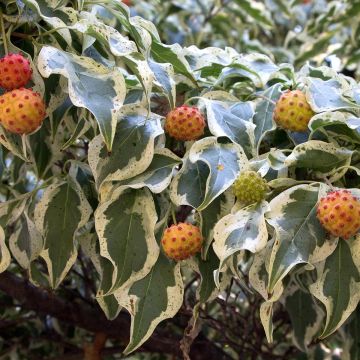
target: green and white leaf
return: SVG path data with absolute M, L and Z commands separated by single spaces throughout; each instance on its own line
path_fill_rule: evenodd
M 336 249 L 333 253 L 322 262 L 317 265 L 317 281 L 309 287 L 311 293 L 319 300 L 323 303 L 326 309 L 326 322 L 320 337 L 322 339 L 330 335 L 338 329 L 356 308 L 360 299 L 360 243 L 357 238 L 348 241 L 340 240 Z
M 270 203 L 270 207 L 271 211 L 267 214 L 267 221 L 275 229 L 275 241 L 270 260 L 269 269 L 269 280 L 268 291 L 271 293 L 275 287 L 289 272 L 293 267 L 299 264 L 303 264 L 312 263 L 323 260 L 333 252 L 336 245 L 336 241 L 327 239 L 325 231 L 320 225 L 316 217 L 316 211 L 320 188 L 318 184 L 313 184 L 307 185 L 301 184 L 286 190 L 274 198 Z M 326 186 L 322 184 L 321 192 L 325 191 Z
M 293 330 L 294 342 L 299 349 L 304 352 L 307 352 L 308 346 L 313 340 L 320 329 L 324 315 L 320 308 L 315 303 L 310 293 L 306 292 L 298 287 L 297 286 L 293 286 L 285 298 L 285 306 L 290 318 Z
M 219 143 L 215 137 L 207 137 L 194 143 L 185 157 L 185 161 L 182 168 L 173 180 L 170 191 L 170 195 L 173 202 L 177 205 L 190 205 L 200 211 L 204 209 L 217 197 L 231 186 L 238 176 L 241 170 L 248 165 L 248 161 L 241 147 L 237 143 L 225 144 Z
M 96 62 L 92 59 L 87 57 L 74 55 L 49 46 L 44 46 L 41 50 L 38 59 L 38 67 L 41 75 L 47 78 L 53 74 L 59 74 L 67 78 L 69 95 L 72 102 L 75 106 L 86 108 L 94 115 L 99 125 L 99 128 L 108 150 L 111 150 L 115 134 L 118 113 L 123 104 L 126 93 L 125 81 L 120 71 L 116 68 L 110 69 Z
M 242 146 L 247 156 L 254 155 L 255 149 L 255 143 L 254 132 L 255 126 L 251 121 L 253 114 L 252 106 L 248 103 L 243 103 L 229 104 L 225 102 L 216 100 L 211 100 L 204 97 L 202 99 L 206 106 L 207 116 L 207 120 L 210 132 L 215 136 L 219 137 L 224 136 L 228 137 L 230 140 Z
M 243 250 L 247 250 L 253 253 L 261 251 L 266 245 L 268 238 L 268 234 L 264 215 L 269 209 L 267 202 L 262 202 L 239 210 L 236 213 L 225 216 L 216 223 L 214 230 L 214 240 L 213 247 L 216 254 L 220 260 L 219 269 L 221 269 L 223 265 L 229 257 Z
M 80 186 L 71 177 L 67 177 L 66 182 L 56 182 L 48 187 L 45 191 L 41 199 L 37 204 L 35 208 L 34 220 L 37 229 L 43 238 L 44 242 L 40 255 L 46 262 L 49 275 L 49 282 L 53 288 L 57 288 L 75 261 L 77 256 L 77 247 L 75 241 L 75 235 L 78 230 L 86 224 L 92 212 L 91 207 L 85 197 Z
M 6 270 L 10 264 L 11 260 L 11 256 L 6 244 L 5 239 L 5 235 L 4 231 L 2 227 L 0 227 L 0 273 Z
M 295 147 L 290 155 L 286 159 L 284 163 L 285 166 L 290 167 L 294 166 L 300 168 L 312 169 L 326 176 L 328 174 L 333 172 L 333 170 L 341 167 L 350 165 L 353 152 L 346 148 L 342 148 L 333 144 L 315 140 L 311 140 L 307 142 L 299 145 Z M 343 171 L 337 176 L 342 177 L 343 175 Z
M 110 199 L 99 206 L 95 213 L 95 225 L 100 244 L 100 252 L 101 256 L 109 260 L 113 266 L 112 276 L 110 280 L 111 286 L 107 290 L 103 285 L 98 294 L 102 296 L 120 289 L 129 288 L 132 284 L 146 276 L 154 265 L 159 255 L 159 249 L 154 234 L 155 225 L 157 221 L 157 216 L 153 199 L 148 189 L 128 189 L 121 187 L 114 191 Z
M 90 143 L 89 147 L 88 160 L 96 181 L 98 189 L 103 182 L 112 181 L 119 181 L 131 178 L 144 172 L 151 164 L 154 154 L 154 146 L 155 138 L 163 133 L 159 116 L 155 114 L 147 114 L 145 109 L 132 106 L 125 106 L 116 128 L 116 134 L 114 140 L 114 145 L 111 153 L 109 154 L 100 137 L 96 136 Z
M 9 238 L 9 247 L 13 256 L 17 261 L 23 268 L 28 269 L 31 262 L 39 256 L 41 251 L 43 247 L 43 240 L 40 232 L 36 229 L 35 224 L 32 219 L 29 218 L 27 211 L 24 211 L 19 220 L 16 227 L 14 232 L 12 232 Z

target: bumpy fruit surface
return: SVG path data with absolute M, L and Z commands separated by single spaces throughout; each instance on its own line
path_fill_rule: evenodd
M 183 260 L 188 258 L 200 251 L 202 246 L 203 240 L 202 236 L 198 227 L 191 224 L 185 223 L 178 223 L 177 225 L 173 225 L 168 228 L 164 231 L 163 237 L 161 241 L 162 246 L 165 253 L 169 258 L 176 260 Z
M 13 133 L 22 134 L 27 134 L 36 130 L 41 124 L 46 116 L 45 105 L 39 94 L 32 91 L 33 90 L 21 88 L 6 93 L 0 96 L 0 123 L 5 129 Z
M 10 54 L 0 59 L 0 87 L 9 90 L 20 88 L 26 85 L 30 79 L 32 75 L 32 70 L 30 66 L 30 62 L 20 54 Z
M 266 195 L 269 190 L 266 180 L 261 177 L 257 172 L 253 171 L 246 171 L 241 173 L 237 180 L 233 183 L 233 191 L 238 200 L 246 204 L 247 205 L 258 202 L 265 199 Z
M 186 141 L 198 139 L 204 132 L 205 124 L 205 120 L 203 116 L 200 112 L 196 107 L 189 107 L 185 105 L 178 107 L 168 113 L 165 123 L 165 131 L 171 136 L 178 140 Z
M 356 234 L 360 228 L 360 202 L 358 198 L 352 195 L 351 191 L 345 190 L 338 190 L 329 193 L 325 196 L 321 198 L 317 210 L 317 217 L 324 228 L 330 233 L 335 236 L 339 236 L 346 239 Z
M 308 128 L 308 124 L 314 114 L 309 104 L 306 99 L 305 95 L 302 91 L 298 90 L 284 92 L 276 104 L 273 115 L 274 119 L 278 126 L 287 130 L 299 132 L 305 132 Z

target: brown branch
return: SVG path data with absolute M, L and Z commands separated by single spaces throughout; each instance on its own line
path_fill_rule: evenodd
M 19 302 L 23 308 L 34 311 L 37 313 L 49 315 L 62 321 L 82 328 L 93 333 L 103 332 L 109 337 L 117 339 L 124 345 L 128 343 L 130 330 L 130 319 L 128 314 L 121 312 L 115 320 L 111 321 L 107 320 L 102 311 L 98 308 L 93 307 L 81 301 L 67 302 L 59 297 L 54 293 L 34 286 L 26 279 L 17 276 L 9 271 L 6 271 L 0 274 L 0 290 L 4 292 Z M 143 352 L 165 353 L 181 358 L 181 351 L 179 346 L 180 338 L 159 329 L 157 329 L 151 337 L 139 350 Z M 192 360 L 202 359 L 215 360 L 230 359 L 232 358 L 203 336 L 200 336 L 194 343 L 190 355 Z

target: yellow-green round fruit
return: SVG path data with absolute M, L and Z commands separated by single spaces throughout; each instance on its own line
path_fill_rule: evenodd
M 299 132 L 305 132 L 308 128 L 308 124 L 312 117 L 313 117 L 314 113 L 309 104 L 304 93 L 299 90 L 294 90 L 283 93 L 276 104 L 273 115 L 275 121 L 278 126 L 286 130 L 294 131 Z
M 168 257 L 177 261 L 186 259 L 192 256 L 201 250 L 203 239 L 199 228 L 191 224 L 185 223 L 179 223 L 171 226 L 164 231 L 163 237 L 161 241 L 162 247 L 165 253 Z
M 267 182 L 257 172 L 253 171 L 246 171 L 241 173 L 237 180 L 233 183 L 233 191 L 238 200 L 248 205 L 258 202 L 265 199 L 269 189 Z

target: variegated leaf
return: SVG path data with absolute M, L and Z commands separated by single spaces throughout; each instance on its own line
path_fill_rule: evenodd
M 346 140 L 353 143 L 360 144 L 360 118 L 355 116 L 351 113 L 340 111 L 328 111 L 315 115 L 311 120 L 309 126 L 312 131 L 312 137 L 320 130 L 324 134 L 324 130 L 333 138 L 337 138 L 342 139 L 346 138 Z
M 100 256 L 100 251 L 98 238 L 96 233 L 86 233 L 77 237 L 82 250 L 87 257 L 91 260 L 94 266 L 100 277 L 103 286 L 105 282 L 111 282 L 113 267 L 109 260 L 105 258 Z M 112 320 L 116 318 L 121 310 L 121 307 L 113 294 L 102 296 L 97 293 L 96 299 L 99 305 L 108 319 Z M 112 284 L 108 284 L 105 288 L 110 288 Z
M 80 186 L 69 176 L 66 181 L 54 183 L 46 189 L 41 199 L 36 205 L 34 218 L 36 227 L 42 236 L 44 240 L 43 248 L 40 255 L 46 262 L 49 275 L 49 282 L 54 289 L 59 285 L 75 261 L 77 256 L 77 249 L 75 241 L 75 235 L 78 229 L 86 224 L 92 212 L 92 210 L 83 193 Z
M 28 213 L 24 211 L 19 220 L 16 227 L 14 232 L 10 235 L 9 242 L 9 247 L 13 256 L 17 261 L 23 268 L 28 269 L 32 261 L 38 257 L 43 247 L 43 239 L 40 233 L 36 228 L 33 220 L 29 218 Z
M 111 153 L 108 152 L 99 136 L 95 137 L 90 143 L 89 148 L 88 160 L 96 181 L 98 188 L 104 181 L 119 181 L 132 178 L 136 175 L 143 173 L 150 165 L 154 154 L 154 142 L 156 137 L 163 133 L 160 122 L 160 118 L 155 114 L 151 114 L 147 117 L 145 109 L 133 109 L 129 106 L 120 120 L 117 125 L 113 148 Z
M 309 287 L 312 294 L 323 303 L 326 309 L 326 322 L 320 337 L 322 339 L 328 336 L 338 329 L 356 308 L 360 300 L 360 243 L 358 239 L 354 239 L 347 241 L 341 239 L 336 249 L 333 253 L 317 266 L 317 281 Z
M 171 182 L 173 172 L 175 167 L 182 163 L 181 159 L 169 150 L 165 148 L 161 148 L 159 149 L 155 149 L 154 154 L 152 161 L 147 169 L 142 173 L 134 177 L 116 183 L 117 186 L 126 186 L 131 188 L 136 189 L 144 187 L 148 187 L 150 191 L 156 194 L 160 193 L 166 189 Z
M 93 113 L 99 125 L 100 130 L 108 150 L 111 150 L 115 134 L 118 112 L 124 101 L 126 93 L 125 81 L 120 71 L 116 69 L 110 69 L 96 62 L 92 59 L 87 57 L 82 57 L 48 46 L 44 46 L 41 50 L 38 59 L 38 67 L 41 75 L 47 78 L 53 74 L 59 74 L 64 76 L 68 81 L 69 95 L 72 102 L 75 106 L 86 108 Z
M 227 144 L 219 143 L 215 137 L 208 137 L 194 143 L 187 155 L 183 167 L 174 179 L 171 188 L 171 197 L 173 202 L 178 205 L 189 205 L 196 208 L 200 211 L 205 209 L 213 200 L 230 187 L 237 177 L 241 169 L 247 166 L 248 161 L 241 147 L 237 144 Z
M 9 251 L 6 244 L 5 239 L 5 235 L 4 231 L 2 227 L 0 227 L 0 273 L 6 270 L 10 264 L 11 260 L 10 252 Z
M 260 319 L 264 329 L 266 336 L 267 342 L 272 343 L 273 341 L 273 319 L 272 321 L 273 316 L 273 312 L 274 302 L 268 301 L 264 301 L 260 306 Z
M 214 228 L 219 219 L 231 212 L 231 209 L 234 204 L 235 200 L 235 196 L 229 190 L 218 197 L 203 210 L 198 213 L 200 220 L 200 224 L 201 230 L 204 240 L 202 251 L 203 258 L 207 258 L 207 253 L 210 247 L 214 237 Z
M 298 287 L 294 287 L 289 295 L 287 295 L 285 299 L 285 306 L 290 318 L 293 330 L 295 343 L 301 351 L 306 352 L 308 346 L 313 340 L 316 335 L 319 331 L 323 317 L 323 312 L 318 307 L 314 301 L 310 293 L 306 292 Z
M 222 136 L 227 136 L 232 141 L 242 146 L 247 156 L 254 155 L 255 150 L 254 145 L 255 141 L 254 134 L 255 125 L 251 121 L 253 114 L 253 109 L 250 103 L 241 103 L 239 102 L 230 106 L 226 102 L 215 100 L 211 100 L 206 98 L 202 98 L 206 106 L 207 116 L 207 120 L 210 132 L 215 136 L 219 137 Z
M 126 56 L 134 52 L 137 52 L 137 48 L 135 43 L 119 33 L 116 29 L 101 22 L 96 18 L 96 16 L 87 12 L 80 13 L 81 19 L 76 23 L 69 28 L 91 36 L 96 39 L 110 49 L 111 53 L 116 56 Z
M 267 221 L 272 225 L 275 230 L 276 237 L 270 260 L 269 269 L 269 282 L 268 291 L 271 293 L 278 282 L 282 280 L 295 265 L 309 263 L 313 261 L 320 261 L 327 257 L 334 249 L 336 245 L 336 241 L 330 241 L 326 236 L 325 230 L 321 227 L 319 222 L 316 217 L 316 211 L 319 194 L 319 185 L 315 184 L 311 185 L 298 185 L 283 192 L 270 202 L 270 211 L 267 216 Z M 322 185 L 324 190 L 326 186 Z
M 268 238 L 264 213 L 269 210 L 267 201 L 261 203 L 255 204 L 239 210 L 233 214 L 230 214 L 224 217 L 215 225 L 214 232 L 214 239 L 213 248 L 220 261 L 219 269 L 221 269 L 225 261 L 231 256 L 242 250 L 247 250 L 255 253 L 263 249 L 266 245 Z
M 159 250 L 154 234 L 155 225 L 157 220 L 157 216 L 153 200 L 151 194 L 147 188 L 137 190 L 120 187 L 115 190 L 109 200 L 101 204 L 97 209 L 95 213 L 95 225 L 100 244 L 100 252 L 101 256 L 107 259 L 113 266 L 112 275 L 108 282 L 112 285 L 108 288 L 103 283 L 99 292 L 99 296 L 105 295 L 119 289 L 129 288 L 133 283 L 143 278 L 148 274 L 158 258 Z
M 346 148 L 342 148 L 333 144 L 315 140 L 312 140 L 295 147 L 290 155 L 285 159 L 284 165 L 289 167 L 293 166 L 300 168 L 312 169 L 326 175 L 335 169 L 343 166 L 350 165 L 353 152 Z
M 255 139 L 258 149 L 262 138 L 266 133 L 268 131 L 274 127 L 273 116 L 273 112 L 275 107 L 275 103 L 281 95 L 281 91 L 280 91 L 282 84 L 279 83 L 272 86 L 267 89 L 261 94 L 262 100 L 258 102 L 253 119 L 253 122 L 256 126 L 255 131 Z
M 28 6 L 35 11 L 40 15 L 42 19 L 55 29 L 62 37 L 67 43 L 70 47 L 72 44 L 72 40 L 70 32 L 66 25 L 73 22 L 77 19 L 75 9 L 68 7 L 64 7 L 54 10 L 53 6 L 51 6 L 44 1 L 39 2 L 35 0 L 23 0 L 23 3 Z M 66 22 L 65 24 L 64 19 Z
M 307 96 L 312 107 L 315 112 L 319 112 L 339 110 L 349 110 L 359 108 L 357 104 L 352 102 L 343 96 L 344 90 L 341 83 L 336 79 L 323 80 L 318 78 L 309 77 L 304 79 L 306 84 L 307 84 L 308 88 Z
M 149 274 L 143 279 L 135 283 L 130 289 L 128 294 L 128 298 L 124 299 L 121 295 L 117 300 L 128 309 L 132 317 L 131 334 L 130 342 L 125 350 L 125 354 L 132 352 L 144 343 L 151 335 L 159 323 L 168 318 L 172 318 L 177 313 L 181 306 L 183 301 L 183 283 L 179 263 L 175 264 L 171 262 L 161 253 L 155 265 Z M 125 299 L 129 302 L 126 304 L 122 303 Z

